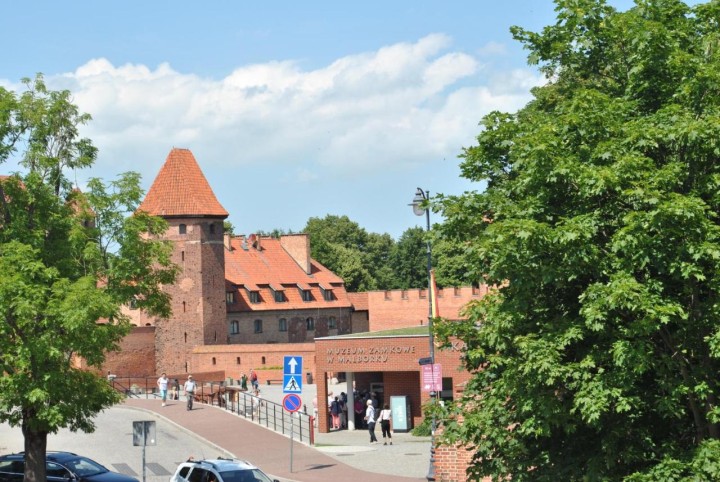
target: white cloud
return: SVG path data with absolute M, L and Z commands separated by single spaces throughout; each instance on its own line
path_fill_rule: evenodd
M 92 59 L 73 72 L 46 79 L 50 88 L 69 88 L 82 111 L 91 113 L 94 119 L 83 131 L 101 148 L 97 168 L 114 173 L 130 168 L 141 171 L 144 178 L 152 178 L 171 146 L 190 148 L 204 165 L 217 164 L 239 167 L 244 165 L 291 166 L 303 160 L 304 167 L 295 171 L 295 178 L 307 183 L 321 176 L 354 176 L 379 169 L 392 170 L 445 157 L 455 157 L 461 147 L 470 144 L 478 133 L 478 120 L 491 109 L 516 110 L 529 100 L 528 89 L 539 82 L 537 75 L 523 69 L 487 78 L 478 58 L 451 49 L 451 38 L 435 33 L 412 43 L 391 44 L 375 51 L 345 56 L 320 69 L 306 71 L 295 61 L 277 61 L 239 67 L 223 79 L 211 79 L 176 72 L 168 63 L 153 67 L 130 64 L 115 66 L 105 59 Z M 489 43 L 483 51 L 498 49 Z

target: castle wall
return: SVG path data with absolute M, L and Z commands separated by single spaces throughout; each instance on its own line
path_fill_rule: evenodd
M 372 291 L 368 293 L 369 325 L 370 331 L 380 331 L 415 326 L 427 325 L 429 316 L 429 302 L 426 289 Z M 472 300 L 479 299 L 487 293 L 489 288 L 485 285 L 476 288 L 471 286 L 438 289 L 438 304 L 440 316 L 449 319 L 461 319 L 460 312 L 461 308 Z

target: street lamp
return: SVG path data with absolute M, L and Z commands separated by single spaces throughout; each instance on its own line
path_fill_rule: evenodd
M 427 263 L 428 289 L 428 318 L 429 340 L 429 360 L 434 371 L 435 361 L 435 357 L 433 327 L 433 296 L 432 277 L 431 272 L 432 268 L 431 249 L 431 245 L 429 236 L 426 241 Z M 415 194 L 412 204 L 414 214 L 418 216 L 426 215 L 426 228 L 429 235 L 430 231 L 430 208 L 423 205 L 430 199 L 430 193 L 418 187 Z M 426 479 L 429 481 L 435 481 L 435 455 L 434 434 L 436 427 L 434 412 L 431 421 L 431 435 L 430 458 L 430 463 Z M 435 391 L 431 391 L 430 396 L 434 399 L 436 395 Z M 432 384 L 434 384 L 434 372 Z

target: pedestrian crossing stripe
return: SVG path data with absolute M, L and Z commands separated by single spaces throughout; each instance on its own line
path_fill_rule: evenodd
M 284 392 L 299 393 L 301 392 L 301 386 L 295 376 L 289 376 L 289 378 L 286 374 L 286 379 L 287 381 L 284 388 Z

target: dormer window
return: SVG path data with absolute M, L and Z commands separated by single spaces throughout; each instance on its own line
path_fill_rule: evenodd
M 320 285 L 321 292 L 325 301 L 334 301 L 335 299 L 333 291 L 331 287 Z
M 285 296 L 284 289 L 280 286 L 272 285 L 271 283 L 270 288 L 270 289 L 273 294 L 274 301 L 280 303 L 287 301 L 286 297 Z
M 247 289 L 248 296 L 250 303 L 255 304 L 261 303 L 260 302 L 260 295 L 258 291 L 248 290 Z
M 227 291 L 226 294 L 226 303 L 229 304 L 234 304 L 236 301 L 236 292 L 234 291 Z
M 307 302 L 313 301 L 312 300 L 312 295 L 310 290 L 304 289 L 299 289 L 302 301 Z

